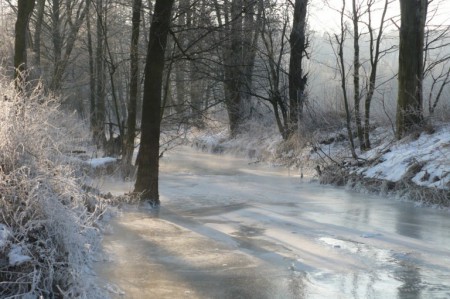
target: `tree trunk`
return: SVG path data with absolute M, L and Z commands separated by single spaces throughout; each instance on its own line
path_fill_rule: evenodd
M 172 9 L 174 0 L 157 0 L 155 4 L 155 9 L 150 30 L 148 49 L 145 70 L 143 110 L 143 117 L 141 127 L 141 142 L 139 152 L 137 179 L 135 185 L 134 192 L 139 194 L 141 201 L 146 201 L 153 205 L 160 205 L 158 185 L 159 167 L 159 148 L 162 85 L 164 65 L 164 56 L 166 47 Z
M 44 16 L 45 4 L 45 0 L 38 0 L 37 3 L 36 18 L 36 22 L 34 36 L 34 43 L 33 47 L 34 57 L 34 64 L 38 71 L 38 75 L 40 75 L 41 57 L 41 50 L 40 52 L 41 44 L 41 37 L 43 20 Z
M 285 18 L 283 22 L 281 34 L 271 28 L 271 24 L 265 12 L 263 7 L 262 11 L 263 23 L 261 27 L 261 39 L 266 51 L 268 68 L 267 72 L 267 76 L 269 83 L 269 88 L 268 92 L 269 96 L 269 101 L 272 105 L 274 112 L 277 125 L 283 140 L 287 140 L 289 137 L 289 127 L 288 112 L 280 88 L 282 68 L 282 61 L 284 53 L 286 33 L 288 22 L 288 18 Z M 281 40 L 278 42 L 274 42 L 279 33 Z
M 400 41 L 399 52 L 398 91 L 397 113 L 396 126 L 396 138 L 400 139 L 412 131 L 423 126 L 422 88 L 423 74 L 423 58 L 424 32 L 427 8 L 427 0 L 400 0 L 401 16 Z
M 176 101 L 174 105 L 175 111 L 182 120 L 185 115 L 183 115 L 184 110 L 186 103 L 187 86 L 186 85 L 186 70 L 187 64 L 184 59 L 180 59 L 175 62 L 176 97 Z M 188 20 L 187 15 L 189 10 L 190 2 L 189 0 L 180 0 L 179 3 L 179 10 L 178 25 L 182 28 L 189 28 Z M 188 36 L 189 31 L 185 32 L 183 31 L 178 34 L 178 42 L 183 50 L 185 49 L 187 44 Z M 175 55 L 183 54 L 177 46 L 175 49 Z
M 225 1 L 223 4 L 216 0 L 213 2 L 219 27 L 224 29 L 221 33 L 220 38 L 224 44 L 222 49 L 223 73 L 224 98 L 229 120 L 230 134 L 232 137 L 237 135 L 245 117 L 245 105 L 251 91 L 254 61 L 256 56 L 255 48 L 259 34 L 257 27 L 260 22 L 260 15 L 261 11 L 259 10 L 255 21 L 255 7 L 260 1 L 239 0 Z
M 202 104 L 203 106 L 203 91 L 201 81 L 201 75 L 199 70 L 198 70 L 194 61 L 190 61 L 189 68 L 190 66 L 190 91 L 191 107 L 192 111 L 191 118 L 192 123 L 195 127 L 202 128 L 204 124 L 203 123 Z
M 92 34 L 90 18 L 89 9 L 90 9 L 88 6 L 87 29 L 87 44 L 89 57 L 88 62 L 89 60 L 89 81 L 90 93 L 89 97 L 90 101 L 90 124 L 91 132 L 95 132 L 97 127 L 96 120 L 97 111 L 96 113 L 96 87 L 95 83 L 96 77 L 95 73 L 94 58 L 92 38 Z M 94 140 L 95 138 L 97 136 L 94 136 Z
M 341 88 L 343 95 L 344 104 L 346 116 L 346 121 L 347 133 L 350 144 L 350 148 L 353 159 L 357 159 L 355 148 L 351 123 L 351 115 L 346 84 L 346 72 L 344 54 L 344 44 L 345 40 L 346 26 L 344 21 L 345 5 L 345 0 L 342 0 L 342 8 L 340 12 L 340 35 L 335 34 L 335 39 L 338 46 L 337 53 L 338 64 L 341 82 Z
M 27 59 L 26 47 L 26 43 L 27 29 L 30 17 L 35 5 L 35 0 L 18 0 L 17 18 L 15 28 L 15 45 L 14 52 L 15 82 L 17 90 L 22 90 L 23 83 L 26 79 L 24 73 L 26 69 Z
M 361 68 L 360 59 L 360 52 L 359 39 L 360 35 L 359 30 L 359 7 L 357 7 L 356 0 L 352 0 L 352 10 L 353 32 L 353 45 L 354 49 L 353 74 L 354 96 L 355 118 L 356 125 L 357 129 L 357 134 L 360 147 L 361 151 L 365 149 L 363 134 L 360 107 L 361 96 L 360 89 L 360 66 Z
M 244 86 L 243 93 L 243 97 L 245 100 L 249 100 L 253 87 L 253 71 L 255 63 L 257 48 L 257 44 L 259 39 L 262 20 L 261 15 L 264 8 L 263 0 L 244 0 L 245 16 L 243 22 L 243 46 L 245 50 L 243 53 L 243 82 Z M 258 10 L 255 9 L 258 5 Z
M 61 84 L 61 82 L 56 82 L 56 75 L 60 67 L 61 60 L 62 54 L 62 38 L 60 30 L 61 23 L 60 16 L 60 11 L 61 9 L 60 4 L 61 0 L 52 0 L 52 12 L 51 16 L 52 18 L 52 31 L 53 53 L 53 75 L 52 80 L 50 84 L 50 89 L 55 90 L 59 89 L 55 86 Z
M 378 62 L 380 61 L 381 57 L 380 47 L 382 39 L 384 29 L 386 13 L 390 2 L 389 0 L 385 0 L 384 6 L 381 19 L 380 26 L 378 29 L 378 33 L 375 40 L 374 32 L 371 21 L 371 4 L 368 8 L 368 12 L 369 16 L 368 28 L 370 41 L 370 60 L 371 70 L 369 80 L 369 84 L 368 89 L 365 100 L 365 106 L 364 129 L 364 149 L 367 150 L 371 148 L 370 137 L 370 115 L 371 105 L 372 99 L 375 91 L 376 85 L 375 87 L 377 76 Z
M 133 0 L 132 23 L 132 30 L 130 50 L 130 92 L 128 105 L 127 109 L 128 113 L 127 120 L 127 127 L 125 141 L 124 143 L 123 158 L 125 169 L 131 167 L 132 163 L 132 158 L 134 150 L 134 144 L 136 133 L 136 125 L 137 103 L 138 94 L 139 74 L 139 51 L 138 51 L 140 27 L 140 20 L 142 4 L 142 0 Z
M 237 135 L 243 119 L 242 110 L 242 83 L 241 79 L 243 47 L 242 40 L 243 40 L 242 33 L 243 20 L 242 17 L 242 10 L 243 0 L 233 0 L 231 4 L 231 20 L 230 39 L 231 41 L 228 49 L 225 49 L 226 54 L 225 55 L 226 59 L 225 66 L 225 101 L 229 118 L 230 134 L 233 137 Z
M 103 4 L 103 0 L 96 0 L 97 10 L 97 40 L 95 60 L 96 60 L 96 70 L 95 74 L 96 84 L 96 108 L 95 125 L 94 138 L 96 142 L 98 147 L 103 147 L 106 145 L 105 126 L 106 113 L 105 96 L 104 52 L 104 34 L 102 29 L 103 25 L 103 17 L 104 11 Z
M 307 77 L 304 73 L 302 62 L 305 55 L 307 46 L 306 33 L 306 20 L 308 0 L 295 0 L 294 9 L 294 16 L 291 34 L 290 37 L 290 43 L 291 51 L 289 69 L 289 92 L 290 112 L 289 116 L 290 130 L 291 133 L 298 129 L 298 122 L 303 113 L 304 99 L 304 93 L 307 81 Z

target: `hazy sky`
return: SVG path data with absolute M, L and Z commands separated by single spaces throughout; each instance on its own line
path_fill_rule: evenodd
M 309 18 L 311 29 L 315 31 L 335 31 L 339 30 L 340 22 L 340 18 L 339 13 L 334 10 L 327 5 L 325 5 L 323 0 L 316 0 L 314 1 L 310 1 L 310 16 Z M 430 4 L 429 11 L 429 16 L 434 15 L 434 19 L 429 23 L 435 25 L 444 24 L 450 26 L 450 0 L 435 0 Z M 387 13 L 387 19 L 392 18 L 398 22 L 398 25 L 400 25 L 398 17 L 400 13 L 399 6 L 399 0 L 394 0 L 389 6 Z M 327 0 L 334 9 L 342 9 L 342 0 Z M 380 10 L 376 10 L 372 19 L 374 23 L 378 24 L 381 15 Z M 346 0 L 346 11 L 351 12 L 351 0 Z M 368 0 L 357 0 L 360 2 L 364 3 Z M 389 22 L 390 26 L 394 26 L 392 22 Z

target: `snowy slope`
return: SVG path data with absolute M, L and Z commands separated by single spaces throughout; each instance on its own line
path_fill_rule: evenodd
M 413 175 L 412 182 L 418 185 L 428 187 L 434 187 L 442 189 L 450 189 L 450 125 L 446 125 L 438 128 L 434 134 L 422 133 L 418 139 L 408 142 L 402 140 L 396 143 L 387 151 L 384 144 L 375 148 L 361 156 L 362 158 L 371 159 L 378 156 L 379 163 L 361 168 L 358 172 L 366 177 L 386 180 L 396 182 L 404 178 L 408 171 L 412 167 L 417 167 L 418 172 Z

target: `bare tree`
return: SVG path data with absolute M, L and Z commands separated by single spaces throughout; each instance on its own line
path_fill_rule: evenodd
M 96 0 L 95 4 L 96 14 L 96 27 L 97 37 L 95 55 L 95 81 L 96 85 L 95 94 L 96 101 L 95 118 L 95 128 L 93 134 L 98 147 L 104 147 L 106 144 L 105 128 L 106 112 L 105 78 L 104 69 L 105 64 L 104 61 L 104 40 L 103 27 L 105 10 L 103 0 Z
M 334 37 L 337 47 L 337 49 L 333 49 L 336 55 L 340 78 L 342 92 L 346 116 L 346 121 L 347 133 L 350 144 L 350 148 L 352 156 L 355 160 L 357 157 L 354 143 L 351 116 L 351 113 L 349 105 L 348 93 L 347 89 L 346 80 L 347 74 L 345 62 L 344 57 L 344 44 L 346 37 L 346 33 L 348 30 L 344 20 L 344 14 L 346 5 L 345 0 L 342 0 L 342 8 L 340 11 L 340 34 L 335 34 Z
M 86 28 L 87 32 L 87 43 L 88 53 L 89 75 L 89 85 L 90 93 L 89 91 L 90 114 L 90 126 L 91 130 L 94 134 L 94 139 L 96 139 L 95 133 L 97 129 L 98 124 L 97 123 L 97 119 L 96 90 L 96 77 L 94 61 L 95 60 L 94 55 L 92 36 L 91 18 L 90 11 L 90 6 L 88 6 Z
M 413 130 L 423 126 L 423 98 L 422 93 L 423 71 L 423 61 L 424 33 L 427 10 L 427 0 L 400 0 L 401 16 L 400 38 L 399 53 L 398 92 L 396 126 L 396 137 L 400 139 Z
M 164 64 L 164 57 L 167 41 L 167 36 L 169 31 L 171 12 L 175 0 L 157 0 L 155 4 L 155 8 L 150 31 L 145 71 L 143 110 L 143 117 L 141 127 L 141 140 L 137 163 L 138 165 L 137 178 L 135 184 L 134 192 L 139 194 L 140 199 L 154 205 L 160 205 L 158 184 L 159 170 L 159 152 L 161 109 L 162 87 Z
M 49 87 L 55 91 L 59 91 L 62 86 L 64 75 L 69 64 L 74 47 L 78 37 L 78 34 L 86 16 L 91 2 L 91 0 L 83 0 L 78 3 L 75 1 L 70 1 L 52 0 L 52 30 L 53 52 L 53 61 L 54 61 L 52 78 Z M 67 18 L 63 23 L 62 17 Z M 62 8 L 61 4 L 65 4 Z
M 361 34 L 360 35 L 359 25 L 361 14 L 361 7 L 357 0 L 352 0 L 352 11 L 353 37 L 353 46 L 354 50 L 353 61 L 353 75 L 354 97 L 355 121 L 356 122 L 357 134 L 361 150 L 364 149 L 363 131 L 361 118 L 360 105 L 361 98 L 360 85 L 360 70 L 361 66 L 360 57 L 360 47 L 359 43 Z
M 275 5 L 266 6 L 263 11 L 261 31 L 261 39 L 264 46 L 258 51 L 262 66 L 257 70 L 260 83 L 252 94 L 255 98 L 269 102 L 272 107 L 277 126 L 283 140 L 287 140 L 290 136 L 289 115 L 289 104 L 288 87 L 282 83 L 287 76 L 288 78 L 288 73 L 283 64 L 283 58 L 288 54 L 287 33 L 289 18 L 289 11 L 287 8 L 283 18 L 277 18 L 280 12 Z
M 364 129 L 364 139 L 360 149 L 365 150 L 370 149 L 371 145 L 370 138 L 370 115 L 371 105 L 376 86 L 378 65 L 383 55 L 389 52 L 391 48 L 383 50 L 381 48 L 381 44 L 385 26 L 385 19 L 387 10 L 389 5 L 392 1 L 390 0 L 384 0 L 384 4 L 380 21 L 377 33 L 375 28 L 373 28 L 372 19 L 372 7 L 376 0 L 369 0 L 367 5 L 368 19 L 367 26 L 369 34 L 370 72 L 368 83 L 367 92 L 365 97 Z
M 129 168 L 132 163 L 132 158 L 134 150 L 134 143 L 136 135 L 136 123 L 137 105 L 139 77 L 139 55 L 138 50 L 140 27 L 140 21 L 142 4 L 142 0 L 133 0 L 132 17 L 132 30 L 130 48 L 130 93 L 127 111 L 128 111 L 126 135 L 124 141 L 123 157 L 124 167 Z
M 36 17 L 36 22 L 34 36 L 33 53 L 34 51 L 34 63 L 36 68 L 40 69 L 41 63 L 41 35 L 45 9 L 45 0 L 38 0 L 37 2 Z
M 256 47 L 258 41 L 259 33 L 258 27 L 260 23 L 261 8 L 262 10 L 264 5 L 259 5 L 262 0 L 233 0 L 227 5 L 220 5 L 218 0 L 214 1 L 219 28 L 223 28 L 220 38 L 223 42 L 222 54 L 223 72 L 224 96 L 229 119 L 230 131 L 230 136 L 235 136 L 238 132 L 244 120 L 245 114 L 245 106 L 248 95 L 251 88 Z M 254 10 L 257 5 L 258 10 Z
M 31 14 L 34 8 L 35 4 L 35 0 L 19 0 L 18 3 L 17 14 L 17 18 L 15 26 L 15 34 L 14 57 L 15 76 L 16 84 L 16 88 L 21 89 L 22 84 L 25 80 L 24 76 L 24 72 L 26 69 L 27 60 L 26 45 L 26 41 L 27 29 Z
M 429 15 L 425 30 L 423 73 L 423 77 L 425 81 L 431 80 L 426 99 L 428 103 L 428 111 L 430 116 L 433 116 L 436 108 L 442 97 L 445 88 L 450 82 L 450 54 L 447 47 L 450 45 L 450 26 L 441 24 L 433 24 L 436 15 L 441 12 L 440 3 L 443 1 L 432 1 L 428 0 L 428 4 L 434 3 L 434 7 L 428 7 L 427 15 Z
M 291 49 L 289 69 L 289 84 L 290 112 L 289 116 L 290 132 L 297 131 L 299 119 L 302 117 L 303 111 L 305 91 L 307 80 L 307 75 L 304 71 L 303 61 L 306 54 L 306 50 L 308 46 L 308 42 L 306 36 L 306 21 L 308 0 L 295 0 L 294 7 L 294 14 L 291 34 L 290 35 L 290 45 Z

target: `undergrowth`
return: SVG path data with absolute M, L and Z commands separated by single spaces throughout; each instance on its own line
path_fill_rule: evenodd
M 104 298 L 104 294 L 97 288 L 89 273 L 94 254 L 99 247 L 100 233 L 96 223 L 105 211 L 105 204 L 98 196 L 82 188 L 82 162 L 71 156 L 73 150 L 80 147 L 88 139 L 85 131 L 75 116 L 68 115 L 60 110 L 58 98 L 46 96 L 39 84 L 30 91 L 25 93 L 16 92 L 13 84 L 4 78 L 0 80 L 1 99 L 0 104 L 0 233 L 0 275 L 0 298 Z

